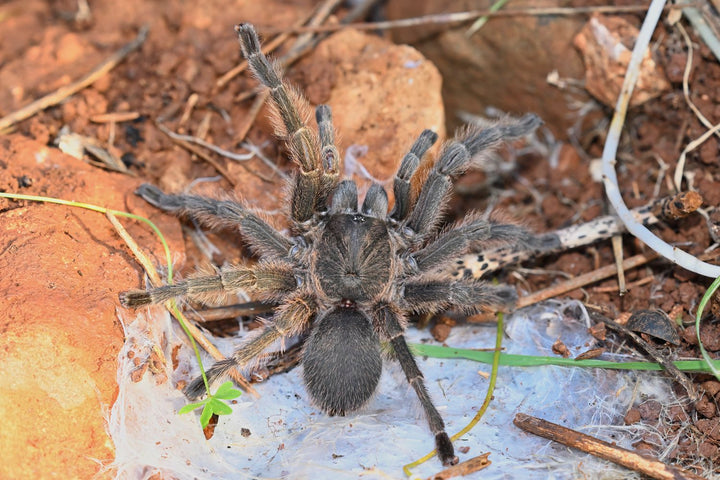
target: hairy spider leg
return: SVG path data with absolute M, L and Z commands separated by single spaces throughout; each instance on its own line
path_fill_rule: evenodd
M 465 172 L 474 156 L 481 152 L 495 147 L 502 141 L 521 137 L 535 130 L 542 122 L 539 117 L 533 114 L 528 114 L 517 120 L 511 119 L 483 129 L 471 128 L 444 147 L 421 189 L 418 199 L 410 215 L 407 226 L 422 237 L 434 232 L 443 213 L 443 208 L 448 198 L 451 186 L 451 178 Z
M 252 289 L 262 294 L 267 298 L 278 298 L 297 289 L 297 282 L 290 264 L 276 261 L 270 262 L 265 261 L 248 268 L 236 266 L 226 266 L 221 268 L 216 275 L 206 275 L 188 278 L 184 281 L 147 290 L 132 290 L 119 294 L 120 301 L 123 306 L 131 308 L 136 308 L 147 305 L 161 303 L 176 297 L 204 295 L 215 292 L 232 292 L 244 289 Z
M 331 108 L 327 105 L 319 105 L 316 109 L 316 120 L 318 128 L 321 150 L 320 156 L 322 169 L 321 186 L 318 195 L 316 208 L 324 211 L 327 207 L 327 199 L 338 184 L 340 172 L 340 157 L 339 152 L 335 143 L 335 131 L 333 126 Z
M 226 359 L 217 362 L 205 372 L 209 384 L 215 383 L 228 374 L 231 369 L 244 366 L 260 355 L 268 347 L 278 339 L 298 334 L 307 329 L 316 314 L 316 307 L 310 295 L 306 292 L 299 292 L 286 299 L 282 305 L 278 308 L 270 321 L 260 328 L 258 333 L 253 332 L 247 340 L 235 350 L 232 356 Z M 197 399 L 205 393 L 205 386 L 202 376 L 198 376 L 183 391 L 189 399 Z
M 394 191 L 395 203 L 389 218 L 397 221 L 401 221 L 405 219 L 411 207 L 411 179 L 419 166 L 422 159 L 431 146 L 436 142 L 438 137 L 435 132 L 425 129 L 413 144 L 410 150 L 404 157 L 399 168 L 395 174 L 393 187 Z
M 192 195 L 170 195 L 163 193 L 158 187 L 148 184 L 142 184 L 135 192 L 151 204 L 164 211 L 183 217 L 196 219 L 210 227 L 239 228 L 245 239 L 253 250 L 264 257 L 280 259 L 286 258 L 292 244 L 290 240 L 278 232 L 264 221 L 260 217 L 237 202 L 228 200 L 220 200 Z
M 292 159 L 301 169 L 295 176 L 291 192 L 291 218 L 299 223 L 309 220 L 318 209 L 318 203 L 321 198 L 324 184 L 323 175 L 333 176 L 332 167 L 330 171 L 323 172 L 323 163 L 319 158 L 321 150 L 319 138 L 307 126 L 303 118 L 308 116 L 307 112 L 309 108 L 307 100 L 297 91 L 284 83 L 279 68 L 271 63 L 261 51 L 259 39 L 253 26 L 247 23 L 235 26 L 243 53 L 252 71 L 258 80 L 268 88 L 276 111 L 282 122 L 275 122 L 276 133 L 285 139 Z M 325 133 L 327 138 L 327 129 L 323 126 Z M 320 115 L 325 120 L 324 114 Z
M 400 364 L 408 382 L 416 393 L 424 411 L 426 419 L 431 431 L 435 437 L 436 450 L 440 459 L 444 465 L 453 465 L 459 462 L 454 453 L 454 448 L 450 439 L 445 430 L 445 425 L 443 419 L 434 405 L 425 386 L 424 377 L 415 360 L 404 337 L 400 319 L 400 313 L 389 305 L 385 304 L 379 304 L 374 311 L 376 325 L 389 340 L 396 358 Z
M 526 229 L 518 225 L 506 224 L 484 219 L 476 214 L 466 217 L 464 221 L 447 230 L 426 246 L 413 254 L 420 274 L 425 273 L 446 266 L 465 254 L 482 247 L 482 242 L 514 242 L 519 249 L 539 249 L 546 248 L 542 239 L 534 235 Z
M 482 281 L 472 280 L 462 280 L 451 282 L 444 280 L 423 280 L 425 281 L 406 282 L 404 290 L 404 302 L 403 307 L 410 311 L 421 312 L 437 312 L 452 307 L 460 308 L 465 313 L 472 314 L 489 307 L 500 307 L 504 309 L 511 309 L 517 301 L 517 294 L 514 288 L 507 286 L 494 286 Z

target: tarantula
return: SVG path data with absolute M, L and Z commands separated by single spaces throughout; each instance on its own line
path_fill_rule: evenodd
M 259 38 L 250 23 L 235 26 L 243 53 L 257 79 L 269 89 L 277 120 L 276 134 L 285 138 L 292 160 L 300 167 L 290 186 L 289 220 L 292 237 L 280 233 L 239 202 L 188 195 L 167 195 L 154 186 L 143 184 L 136 193 L 158 208 L 212 225 L 237 227 L 260 259 L 252 266 L 223 266 L 216 275 L 192 277 L 182 282 L 145 291 L 133 290 L 120 294 L 121 304 L 134 308 L 174 298 L 221 291 L 252 290 L 261 298 L 280 303 L 270 320 L 238 348 L 230 358 L 218 362 L 207 371 L 208 380 L 217 380 L 235 367 L 248 365 L 277 339 L 308 332 L 302 354 L 303 380 L 313 403 L 330 415 L 342 415 L 359 409 L 371 399 L 381 376 L 383 349 L 398 362 L 421 403 L 443 464 L 454 464 L 458 461 L 443 422 L 426 389 L 422 374 L 403 335 L 409 312 L 436 312 L 451 307 L 470 313 L 487 306 L 512 306 L 517 298 L 513 288 L 492 286 L 473 279 L 455 279 L 439 272 L 456 258 L 487 241 L 507 241 L 532 249 L 536 238 L 519 226 L 487 221 L 474 214 L 452 228 L 437 232 L 451 188 L 451 178 L 465 172 L 474 156 L 504 141 L 528 134 L 542 123 L 535 115 L 505 121 L 484 129 L 469 129 L 445 145 L 414 200 L 410 182 L 423 156 L 438 138 L 432 131 L 424 130 L 403 159 L 394 179 L 394 206 L 388 214 L 388 197 L 382 186 L 373 183 L 359 207 L 356 183 L 339 178 L 339 153 L 335 143 L 330 108 L 324 104 L 316 108 L 318 135 L 305 126 L 306 99 L 283 82 L 280 71 L 261 53 Z M 189 384 L 185 395 L 195 399 L 204 393 L 204 383 L 200 377 Z

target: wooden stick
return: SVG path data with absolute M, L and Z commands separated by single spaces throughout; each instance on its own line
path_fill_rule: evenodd
M 142 27 L 135 39 L 118 50 L 84 77 L 49 94 L 14 112 L 0 119 L 0 132 L 20 121 L 24 120 L 49 107 L 58 104 L 66 98 L 75 93 L 90 85 L 106 74 L 121 62 L 127 55 L 141 46 L 147 37 L 148 27 Z
M 614 275 L 618 270 L 617 266 L 613 264 L 598 269 L 576 277 L 551 287 L 536 292 L 519 299 L 517 308 L 528 306 L 539 302 L 568 292 L 599 281 Z M 622 262 L 622 269 L 627 270 L 635 268 L 658 258 L 658 254 L 654 253 L 641 254 L 628 258 Z
M 464 23 L 484 16 L 493 17 L 564 15 L 579 15 L 595 13 L 621 13 L 644 12 L 648 9 L 646 5 L 630 5 L 628 6 L 598 6 L 576 7 L 553 7 L 539 8 L 492 10 L 491 9 L 449 13 L 443 13 L 389 21 L 329 25 L 292 27 L 288 29 L 267 28 L 263 30 L 266 34 L 321 32 L 332 32 L 348 28 L 363 30 L 382 30 L 400 28 L 414 27 L 423 25 L 452 24 Z M 676 4 L 664 6 L 666 10 L 698 5 L 698 3 L 692 2 L 690 3 Z
M 513 423 L 521 429 L 534 434 L 560 443 L 615 463 L 655 479 L 664 480 L 703 480 L 700 476 L 682 468 L 665 464 L 656 459 L 650 458 L 571 429 L 522 413 L 517 413 Z
M 464 476 L 488 467 L 492 462 L 488 459 L 490 451 L 479 456 L 470 459 L 441 471 L 429 478 L 429 480 L 446 480 L 455 477 Z
M 94 115 L 90 117 L 90 121 L 96 123 L 111 123 L 131 121 L 140 118 L 140 113 L 136 111 L 131 112 L 114 112 Z
M 570 279 L 561 283 L 519 298 L 516 307 L 518 309 L 532 305 L 599 281 L 614 275 L 617 271 L 617 265 L 609 265 Z M 623 261 L 622 266 L 624 270 L 635 268 L 651 261 L 659 257 L 659 255 L 653 252 L 646 254 L 640 254 L 627 259 Z M 496 315 L 492 312 L 482 312 L 467 319 L 471 322 L 489 322 L 494 321 Z
M 181 138 L 176 134 L 165 127 L 161 124 L 157 123 L 156 125 L 161 132 L 168 136 L 171 140 L 192 153 L 203 159 L 219 172 L 234 188 L 238 182 L 229 173 L 226 168 L 209 155 L 199 148 L 187 141 Z

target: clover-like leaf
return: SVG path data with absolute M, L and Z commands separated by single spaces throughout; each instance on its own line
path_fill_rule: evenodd
M 232 382 L 228 381 L 220 385 L 213 397 L 219 399 L 230 400 L 238 397 L 243 393 L 239 390 L 234 388 Z
M 202 401 L 188 404 L 182 407 L 178 412 L 178 414 L 185 414 L 190 412 L 205 405 L 207 403 L 207 399 Z
M 213 412 L 218 415 L 228 415 L 232 413 L 232 408 L 226 404 L 222 401 L 216 398 L 212 398 L 209 403 L 210 406 Z
M 208 425 L 211 417 L 213 413 L 214 413 L 211 404 L 213 403 L 209 400 L 205 405 L 200 417 L 200 422 L 203 429 Z

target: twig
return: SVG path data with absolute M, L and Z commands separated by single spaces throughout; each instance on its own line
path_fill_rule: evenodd
M 603 180 L 607 196 L 612 205 L 629 232 L 664 257 L 684 268 L 704 276 L 715 278 L 720 277 L 720 266 L 708 264 L 660 239 L 644 226 L 636 221 L 622 198 L 618 184 L 617 175 L 615 169 L 617 149 L 628 106 L 629 101 L 639 74 L 639 66 L 647 50 L 651 36 L 662 12 L 665 4 L 664 0 L 653 0 L 638 35 L 632 52 L 627 71 L 611 123 L 602 155 L 602 166 Z
M 236 144 L 244 141 L 250 129 L 254 123 L 260 111 L 267 100 L 270 93 L 268 89 L 266 89 L 258 94 L 248 112 L 245 116 L 245 120 L 242 126 L 238 130 L 237 134 L 233 137 L 233 143 Z M 241 101 L 237 96 L 235 101 Z
M 611 239 L 612 248 L 618 277 L 619 295 L 624 296 L 627 292 L 625 278 L 625 271 L 622 267 L 623 261 L 622 238 L 621 235 L 614 235 Z
M 182 147 L 203 159 L 211 165 L 234 187 L 237 185 L 236 180 L 231 176 L 227 170 L 212 157 L 189 142 L 183 139 L 178 137 L 178 135 L 157 122 L 157 127 L 173 141 Z
M 199 100 L 199 95 L 196 93 L 192 93 L 188 98 L 185 104 L 185 107 L 178 123 L 178 126 L 182 127 L 188 122 L 193 111 Z
M 250 160 L 256 156 L 253 152 L 246 154 L 237 154 L 223 149 L 200 138 L 194 136 L 175 133 L 165 127 L 161 124 L 157 124 L 158 128 L 172 139 L 179 140 L 199 145 L 229 159 L 240 162 Z
M 188 311 L 184 312 L 187 318 L 197 322 L 207 322 L 233 318 L 241 316 L 251 316 L 272 311 L 276 305 L 271 303 L 259 302 L 249 302 L 242 304 L 215 308 L 203 310 L 199 310 L 194 312 Z
M 262 30 L 267 34 L 320 32 L 327 33 L 349 28 L 360 30 L 382 30 L 438 24 L 459 24 L 485 16 L 492 17 L 561 15 L 579 15 L 595 13 L 625 13 L 642 12 L 647 10 L 647 6 L 633 5 L 635 6 L 618 6 L 558 7 L 498 10 L 494 12 L 490 9 L 430 15 L 390 21 L 355 23 L 350 24 L 328 25 L 313 27 L 292 27 L 288 29 L 276 29 L 270 28 Z M 694 3 L 675 4 L 663 8 L 667 9 L 675 9 L 695 5 Z
M 112 113 L 98 114 L 90 117 L 90 121 L 96 123 L 116 123 L 130 121 L 138 119 L 140 116 L 140 112 L 114 112 Z
M 617 265 L 612 264 L 578 276 L 554 286 L 533 293 L 519 299 L 517 308 L 522 308 L 559 295 L 566 293 L 607 278 L 617 273 L 618 269 Z M 629 270 L 645 264 L 659 257 L 653 252 L 648 254 L 641 254 L 628 258 L 622 262 L 622 270 Z
M 106 74 L 121 62 L 127 55 L 141 46 L 147 37 L 148 29 L 146 26 L 141 28 L 136 38 L 118 50 L 84 77 L 49 94 L 14 112 L 0 119 L 0 132 L 20 121 L 25 120 L 40 111 L 59 103 L 71 95 L 90 85 Z
M 130 249 L 147 274 L 152 284 L 156 286 L 162 285 L 162 281 L 153 264 L 144 253 L 132 237 L 118 220 L 115 215 L 109 212 L 106 212 L 106 216 L 115 229 L 118 234 Z
M 689 78 L 692 66 L 693 58 L 693 47 L 691 39 L 680 22 L 676 22 L 675 27 L 681 34 L 686 44 L 688 52 L 687 59 L 683 74 L 683 93 L 686 103 L 704 126 L 709 129 L 713 128 L 712 123 L 707 119 L 693 102 L 690 97 L 689 86 Z M 676 189 L 680 191 L 686 156 L 689 152 L 690 144 L 682 152 L 678 160 L 674 176 L 674 181 Z M 720 132 L 715 129 L 715 134 L 720 136 Z
M 430 477 L 430 480 L 446 480 L 455 477 L 464 476 L 488 467 L 492 463 L 488 458 L 491 452 L 488 452 L 448 468 Z
M 589 311 L 592 318 L 601 321 L 613 330 L 620 332 L 628 336 L 655 361 L 663 366 L 667 372 L 669 374 L 684 387 L 691 400 L 697 402 L 700 397 L 694 385 L 687 375 L 682 372 L 675 366 L 673 362 L 662 355 L 659 351 L 637 334 L 626 327 L 617 323 L 594 310 Z
M 647 276 L 636 281 L 626 284 L 626 291 L 630 291 L 634 288 L 650 283 L 654 280 L 654 276 Z M 619 285 L 618 286 L 598 287 L 592 288 L 592 292 L 599 293 L 612 293 L 621 291 Z
M 470 275 L 474 278 L 479 278 L 488 272 L 494 271 L 508 265 L 524 261 L 537 256 L 550 254 L 586 245 L 615 236 L 625 231 L 625 227 L 617 216 L 602 216 L 585 223 L 548 233 L 544 235 L 546 246 L 538 250 L 521 250 L 512 246 L 505 246 L 481 253 L 470 254 L 463 256 L 453 268 L 453 275 Z M 662 198 L 644 206 L 633 209 L 631 213 L 637 221 L 647 226 L 655 224 L 661 220 L 672 221 L 677 220 L 683 214 L 689 214 L 702 204 L 702 198 L 695 192 L 686 192 L 673 196 Z
M 646 475 L 654 479 L 665 480 L 703 480 L 700 476 L 679 467 L 667 465 L 657 460 L 617 446 L 574 430 L 519 412 L 515 417 L 513 423 L 518 427 L 526 431 L 610 461 Z

